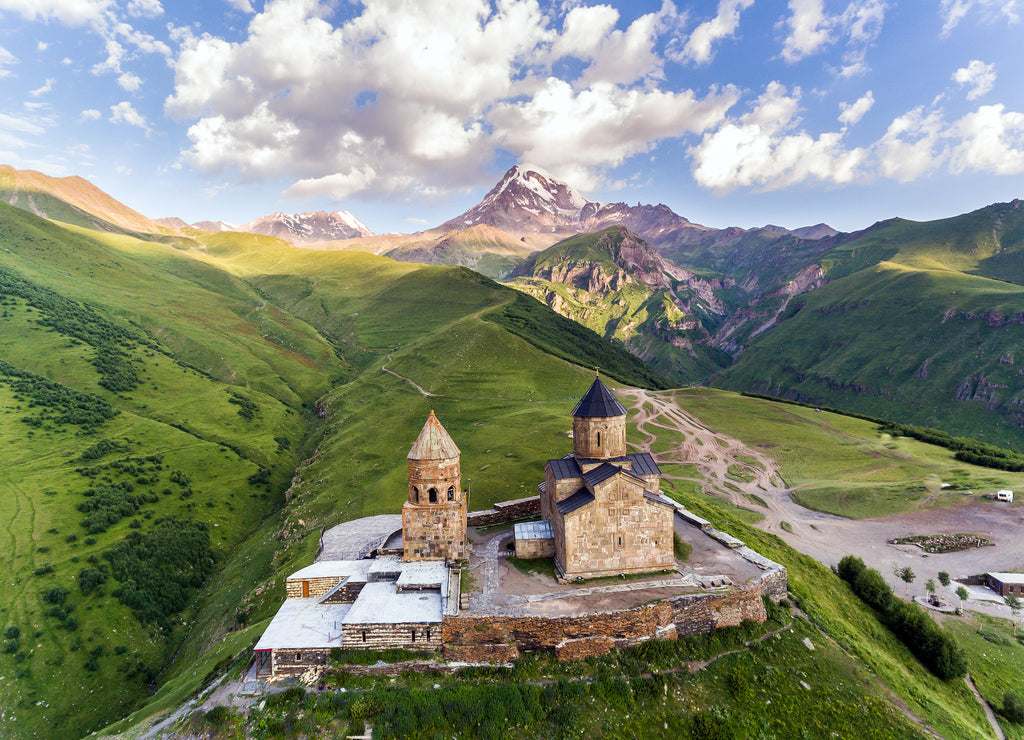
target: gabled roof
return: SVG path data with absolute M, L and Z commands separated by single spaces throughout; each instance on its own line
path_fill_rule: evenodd
M 636 475 L 642 476 L 649 475 L 661 475 L 660 468 L 654 460 L 650 453 L 644 452 L 640 453 L 632 453 L 625 455 L 632 463 L 632 472 Z
M 557 503 L 556 507 L 560 514 L 565 515 L 570 513 L 596 500 L 591 492 L 585 488 L 581 488 L 577 492 Z
M 406 459 L 417 460 L 450 459 L 460 457 L 460 451 L 452 439 L 431 410 L 430 414 L 413 446 L 408 454 Z
M 632 472 L 631 472 L 609 463 L 605 463 L 591 470 L 583 475 L 583 479 L 590 488 L 620 473 L 628 476 L 641 484 L 645 482 Z
M 552 471 L 554 479 L 581 478 L 583 474 L 577 462 L 574 458 L 568 457 L 566 458 L 554 459 L 548 460 L 548 465 Z
M 573 417 L 613 417 L 626 415 L 627 411 L 597 376 L 585 395 L 577 404 L 572 413 Z

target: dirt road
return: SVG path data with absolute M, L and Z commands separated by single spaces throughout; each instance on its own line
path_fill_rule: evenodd
M 1024 506 L 975 501 L 955 508 L 929 510 L 880 518 L 855 520 L 809 510 L 795 503 L 778 473 L 780 465 L 767 454 L 711 429 L 676 404 L 672 394 L 637 390 L 619 390 L 618 395 L 640 412 L 635 422 L 641 434 L 637 448 L 648 451 L 656 437 L 682 437 L 681 443 L 666 451 L 653 453 L 658 463 L 693 464 L 700 475 L 689 479 L 699 483 L 705 492 L 765 515 L 757 527 L 781 536 L 789 545 L 827 565 L 833 565 L 845 554 L 855 554 L 889 578 L 895 568 L 910 566 L 918 577 L 908 589 L 900 582 L 898 593 L 925 596 L 924 583 L 943 569 L 954 577 L 990 571 L 1024 570 L 1024 538 L 1018 536 L 1024 525 Z M 995 546 L 939 555 L 925 555 L 918 547 L 889 545 L 887 540 L 911 534 L 959 533 L 969 532 L 993 539 Z M 1010 618 L 1008 607 L 971 602 L 970 608 Z M 955 596 L 940 587 L 940 596 L 955 602 Z

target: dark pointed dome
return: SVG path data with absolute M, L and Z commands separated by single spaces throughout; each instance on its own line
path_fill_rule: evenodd
M 606 417 L 625 416 L 627 411 L 597 376 L 585 396 L 577 404 L 572 413 L 573 417 Z

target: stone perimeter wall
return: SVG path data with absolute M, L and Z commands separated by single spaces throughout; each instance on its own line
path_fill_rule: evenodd
M 722 593 L 680 595 L 655 604 L 622 611 L 567 617 L 445 616 L 443 624 L 444 656 L 452 660 L 509 662 L 523 651 L 549 651 L 566 660 L 605 654 L 614 647 L 625 647 L 653 639 L 669 639 L 708 632 L 715 628 L 738 625 L 745 620 L 763 622 L 767 617 L 762 598 L 762 583 L 759 579 L 749 586 Z
M 540 496 L 534 496 L 496 504 L 492 509 L 468 513 L 468 526 L 485 526 L 514 520 L 539 514 L 541 510 Z
M 737 626 L 747 619 L 763 623 L 767 617 L 762 596 L 777 602 L 788 595 L 788 574 L 785 567 L 761 555 L 731 536 L 710 530 L 733 545 L 738 555 L 760 567 L 764 573 L 743 586 L 721 593 L 698 593 L 672 597 L 655 604 L 622 611 L 560 618 L 450 615 L 443 619 L 443 653 L 446 659 L 471 662 L 509 662 L 518 658 L 521 651 L 553 651 L 559 660 L 572 660 L 605 654 L 615 647 L 625 647 L 653 639 L 671 639 L 708 632 L 719 627 Z M 677 513 L 685 519 L 686 510 L 676 503 Z

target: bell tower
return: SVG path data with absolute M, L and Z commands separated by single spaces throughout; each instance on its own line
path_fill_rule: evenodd
M 404 559 L 408 561 L 419 560 L 459 560 L 465 558 L 467 507 L 465 492 L 461 490 L 460 451 L 432 411 L 408 455 L 408 496 L 402 510 Z
M 603 383 L 598 375 L 589 389 L 573 410 L 573 455 L 586 473 L 589 461 L 604 461 L 624 457 L 626 453 L 625 423 L 627 411 Z

